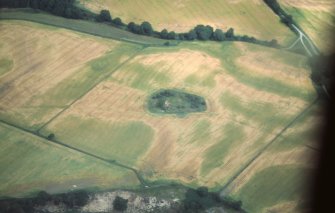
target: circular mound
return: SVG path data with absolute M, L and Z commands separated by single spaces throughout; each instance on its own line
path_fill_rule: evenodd
M 173 89 L 164 89 L 158 91 L 151 94 L 148 100 L 148 109 L 151 113 L 160 114 L 175 114 L 180 116 L 184 116 L 190 113 L 200 112 L 204 112 L 207 108 L 205 99 L 202 97 L 182 91 Z

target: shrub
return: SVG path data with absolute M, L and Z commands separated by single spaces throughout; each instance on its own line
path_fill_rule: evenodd
M 111 22 L 112 20 L 112 18 L 109 11 L 107 10 L 101 10 L 99 15 L 97 16 L 96 21 L 101 22 Z
M 126 199 L 121 198 L 123 197 L 116 196 L 115 200 L 113 202 L 113 206 L 114 210 L 121 211 L 125 211 L 127 208 L 128 200 Z

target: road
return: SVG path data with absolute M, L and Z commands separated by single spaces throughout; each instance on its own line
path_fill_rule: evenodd
M 287 48 L 284 49 L 288 50 L 292 48 L 300 42 L 302 42 L 301 43 L 309 57 L 314 57 L 320 55 L 320 51 L 318 49 L 307 35 L 299 29 L 296 25 L 293 24 L 291 25 L 296 32 L 299 36 L 299 38 L 291 45 Z M 321 87 L 329 99 L 330 97 L 329 92 L 324 84 L 322 84 Z M 305 39 L 306 43 L 304 41 Z
M 320 53 L 316 46 L 313 43 L 306 34 L 299 29 L 296 25 L 292 24 L 291 26 L 293 27 L 299 36 L 299 38 L 291 45 L 287 48 L 284 49 L 288 49 L 288 50 L 294 47 L 300 41 L 305 50 L 310 57 L 319 55 Z M 305 45 L 304 39 L 307 43 Z M 310 47 L 307 47 L 308 46 Z

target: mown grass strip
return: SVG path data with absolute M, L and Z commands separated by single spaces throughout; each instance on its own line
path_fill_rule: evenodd
M 23 9 L 19 10 L 15 9 L 16 10 L 0 10 L 0 19 L 5 20 L 23 20 L 28 21 L 35 22 L 52 26 L 64 28 L 80 32 L 102 37 L 141 45 L 158 46 L 164 46 L 166 40 L 133 34 L 133 33 L 110 26 L 104 24 L 82 20 L 68 19 L 56 16 L 53 16 L 43 12 L 35 12 L 30 9 Z M 176 45 L 177 42 L 170 41 L 170 44 Z

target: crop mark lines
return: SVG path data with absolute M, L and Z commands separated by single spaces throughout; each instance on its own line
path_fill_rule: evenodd
M 256 160 L 262 155 L 264 151 L 265 151 L 275 142 L 276 142 L 279 137 L 289 128 L 299 119 L 306 113 L 318 102 L 319 98 L 318 96 L 310 105 L 309 105 L 302 111 L 289 123 L 272 139 L 261 149 L 259 151 L 254 157 L 249 160 L 249 162 L 240 169 L 236 174 L 232 176 L 222 188 L 221 191 L 221 196 L 224 196 L 226 192 L 227 187 L 242 173 Z
M 39 131 L 48 125 L 59 116 L 73 105 L 81 99 L 91 91 L 95 88 L 101 83 L 107 79 L 113 74 L 118 71 L 121 67 L 129 62 L 133 59 L 142 51 L 147 47 L 142 47 L 141 49 L 137 51 L 131 56 L 128 59 L 121 63 L 111 71 L 101 78 L 101 80 L 97 81 L 97 83 L 92 85 L 91 87 L 76 99 L 74 100 L 69 104 L 65 107 L 48 121 L 40 127 L 37 131 L 38 134 L 39 132 Z

